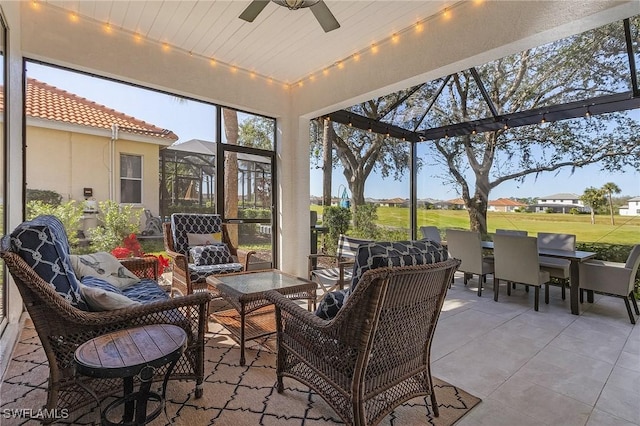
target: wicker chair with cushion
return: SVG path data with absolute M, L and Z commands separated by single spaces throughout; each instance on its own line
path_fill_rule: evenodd
M 163 224 L 164 244 L 167 254 L 173 261 L 173 279 L 172 286 L 184 294 L 190 294 L 200 291 L 207 290 L 206 279 L 209 275 L 239 272 L 249 270 L 248 266 L 252 255 L 256 252 L 238 249 L 231 241 L 227 228 L 222 222 L 220 215 L 213 214 L 173 213 L 170 222 Z
M 277 391 L 283 393 L 283 376 L 291 377 L 311 387 L 333 408 L 347 425 L 375 425 L 396 407 L 414 397 L 430 395 L 434 415 L 439 416 L 430 370 L 430 352 L 431 342 L 450 281 L 460 262 L 455 259 L 429 264 L 406 266 L 384 266 L 390 264 L 403 264 L 402 256 L 378 257 L 373 263 L 382 267 L 370 269 L 363 273 L 353 291 L 336 317 L 327 322 L 273 290 L 266 294 L 276 307 L 278 349 L 277 364 Z
M 37 332 L 47 357 L 50 369 L 46 409 L 75 409 L 96 401 L 86 389 L 92 389 L 99 399 L 122 390 L 122 379 L 92 379 L 78 376 L 75 372 L 74 353 L 77 347 L 88 340 L 111 331 L 147 324 L 169 323 L 180 326 L 187 332 L 188 342 L 184 353 L 172 373 L 171 379 L 194 379 L 196 383 L 195 397 L 201 397 L 204 374 L 204 338 L 207 304 L 211 296 L 203 294 L 171 299 L 167 296 L 161 299 L 145 303 L 131 301 L 127 307 L 101 312 L 90 311 L 84 299 L 84 294 L 71 265 L 67 238 L 61 223 L 52 216 L 41 216 L 32 221 L 23 223 L 9 236 L 3 238 L 0 255 L 14 280 Z M 121 261 L 122 265 L 146 283 L 157 278 L 158 265 L 155 256 Z M 160 368 L 152 380 L 163 380 L 166 369 Z

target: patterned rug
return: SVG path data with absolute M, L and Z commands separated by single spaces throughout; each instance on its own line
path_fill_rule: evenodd
M 239 348 L 222 328 L 214 323 L 210 323 L 211 336 L 206 346 L 204 398 L 194 399 L 194 383 L 190 381 L 180 382 L 170 381 L 167 391 L 167 418 L 162 414 L 150 424 L 158 426 L 169 424 L 194 426 L 209 425 L 326 425 L 341 424 L 341 420 L 321 398 L 307 387 L 289 378 L 284 378 L 285 392 L 279 395 L 275 388 L 275 355 L 272 340 L 268 339 L 259 343 L 249 342 L 246 353 L 246 366 L 239 366 Z M 32 409 L 32 416 L 42 407 L 46 399 L 46 389 L 48 374 L 48 365 L 35 330 L 28 319 L 0 388 L 0 423 L 4 426 L 30 424 L 38 424 L 38 421 L 14 417 L 17 409 Z M 438 418 L 433 417 L 424 398 L 416 398 L 400 406 L 383 420 L 382 425 L 452 425 L 479 403 L 481 399 L 434 377 L 436 395 L 440 413 Z M 97 409 L 90 406 L 73 412 L 69 418 L 59 422 L 63 424 L 84 425 L 95 424 L 98 417 Z M 104 407 L 112 400 L 108 399 L 102 402 Z

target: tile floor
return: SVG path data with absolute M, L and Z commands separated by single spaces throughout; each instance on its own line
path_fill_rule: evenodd
M 510 425 L 640 425 L 640 325 L 633 326 L 630 322 L 622 299 L 596 295 L 594 304 L 581 304 L 581 316 L 570 314 L 568 292 L 566 301 L 561 300 L 559 287 L 552 287 L 550 303 L 545 305 L 542 290 L 539 312 L 533 310 L 533 291 L 526 293 L 521 285 L 508 297 L 503 283 L 498 302 L 493 301 L 492 280 L 490 276 L 482 297 L 477 297 L 477 279 L 472 279 L 465 287 L 460 276 L 448 293 L 432 347 L 432 374 L 481 398 L 483 402 L 463 418 L 457 425 Z

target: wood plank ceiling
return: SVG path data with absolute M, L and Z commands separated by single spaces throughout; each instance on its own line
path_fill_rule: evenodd
M 274 3 L 269 3 L 252 24 L 237 18 L 251 2 L 240 0 L 168 1 L 88 1 L 46 0 L 42 3 L 65 10 L 81 19 L 90 19 L 159 43 L 166 43 L 172 47 L 268 77 L 286 83 L 295 83 L 379 42 L 443 11 L 458 6 L 460 2 L 449 0 L 411 1 L 330 1 L 326 3 L 342 27 L 325 34 L 309 9 L 290 10 Z

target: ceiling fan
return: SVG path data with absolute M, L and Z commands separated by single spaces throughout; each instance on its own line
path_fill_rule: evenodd
M 340 27 L 340 25 L 323 0 L 254 0 L 249 5 L 242 13 L 239 18 L 252 23 L 267 5 L 271 1 L 279 5 L 284 6 L 292 10 L 296 10 L 302 8 L 310 8 L 315 17 L 325 32 L 329 32 Z

